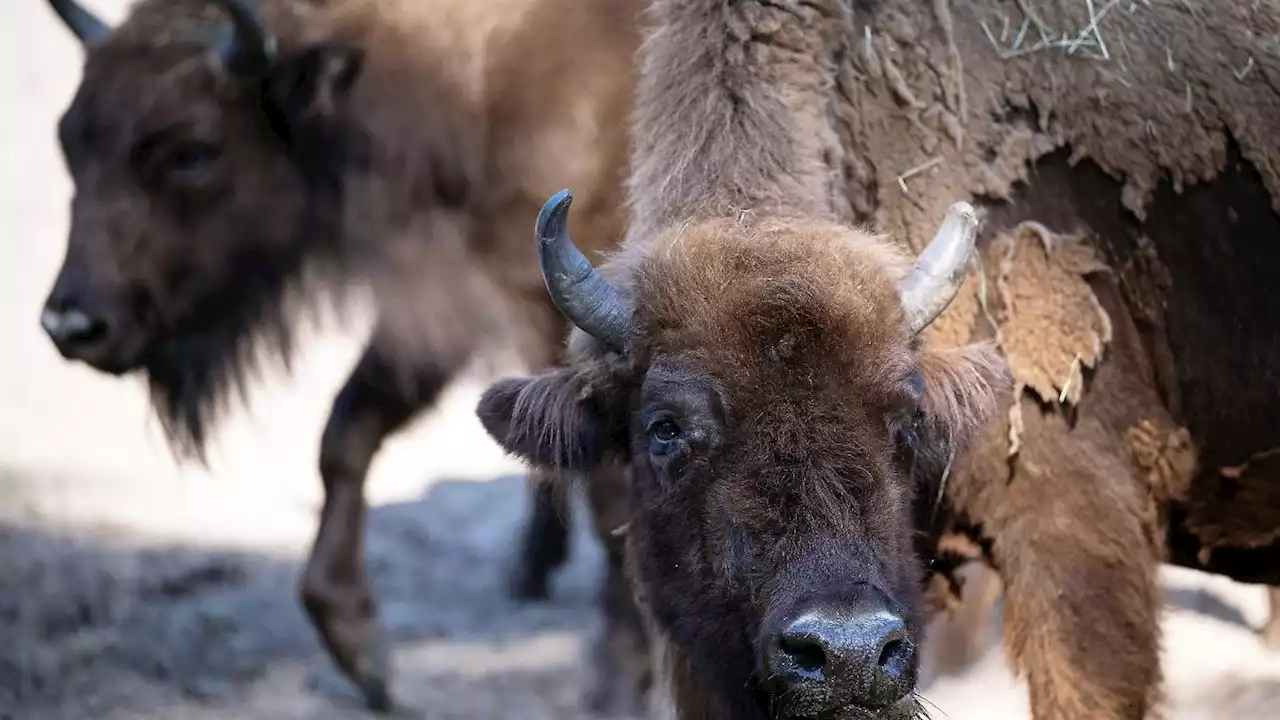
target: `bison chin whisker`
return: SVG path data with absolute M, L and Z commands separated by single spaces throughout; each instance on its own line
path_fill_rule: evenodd
M 238 287 L 239 296 L 221 306 L 214 322 L 161 339 L 144 356 L 142 366 L 147 378 L 153 410 L 159 420 L 171 451 L 177 458 L 205 463 L 205 448 L 211 432 L 237 402 L 245 406 L 250 385 L 265 371 L 276 367 L 291 373 L 295 343 L 294 324 L 329 305 L 319 301 L 338 294 L 327 267 L 314 260 L 306 269 L 314 272 L 286 273 L 251 290 Z
M 932 720 L 932 715 L 930 708 L 945 716 L 946 714 L 941 708 L 918 692 L 912 691 L 911 696 L 914 706 L 913 713 L 909 716 L 911 720 Z
M 178 458 L 203 462 L 209 434 L 230 408 L 233 398 L 245 399 L 249 384 L 263 368 L 264 360 L 275 358 L 281 360 L 288 371 L 294 338 L 282 312 L 278 317 L 261 320 L 258 326 L 245 329 L 221 328 L 165 341 L 146 356 L 145 367 L 153 409 L 159 419 L 170 448 Z

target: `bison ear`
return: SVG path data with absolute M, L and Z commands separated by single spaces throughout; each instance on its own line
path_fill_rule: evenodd
M 296 121 L 304 118 L 329 116 L 341 109 L 361 72 L 364 52 L 357 48 L 334 43 L 321 43 L 310 46 L 291 56 L 283 58 L 277 63 L 267 84 L 267 91 L 270 101 L 280 115 Z
M 505 450 L 535 465 L 577 472 L 590 471 L 610 451 L 625 445 L 625 437 L 620 443 L 617 431 L 621 414 L 614 405 L 621 394 L 592 381 L 583 373 L 561 367 L 530 378 L 506 379 L 495 382 L 482 395 L 477 408 L 477 414 L 486 430 Z
M 944 350 L 923 350 L 918 360 L 922 382 L 915 442 L 916 455 L 928 475 L 941 475 L 947 464 L 964 451 L 989 425 L 1013 389 L 1012 376 L 1007 362 L 993 343 L 985 342 Z

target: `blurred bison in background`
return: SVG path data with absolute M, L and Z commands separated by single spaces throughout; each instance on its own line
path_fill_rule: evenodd
M 489 344 L 508 342 L 534 367 L 547 366 L 559 352 L 567 327 L 546 296 L 527 235 L 543 198 L 568 176 L 580 193 L 579 233 L 606 245 L 618 238 L 635 20 L 631 3 L 577 3 L 570 0 L 474 1 L 141 0 L 118 28 L 109 28 L 71 0 L 50 3 L 87 49 L 83 80 L 59 127 L 59 138 L 75 187 L 66 257 L 40 320 L 63 356 L 111 374 L 143 373 L 171 445 L 186 457 L 201 458 L 210 429 L 265 353 L 289 357 L 293 299 L 358 280 L 370 285 L 379 304 L 376 326 L 362 357 L 334 403 L 319 453 L 325 496 L 318 534 L 300 585 L 302 600 L 334 659 L 375 707 L 388 707 L 389 653 L 364 569 L 364 478 L 381 441 L 433 404 L 454 373 Z M 520 596 L 539 597 L 567 549 L 563 501 L 541 482 L 513 585 Z M 572 70 L 577 81 L 570 87 L 551 80 Z

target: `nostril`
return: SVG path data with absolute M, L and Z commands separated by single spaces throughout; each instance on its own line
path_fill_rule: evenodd
M 70 338 L 80 343 L 90 343 L 98 341 L 105 337 L 107 329 L 106 323 L 97 318 L 90 317 L 76 312 L 68 325 L 67 331 Z
M 855 708 L 870 717 L 902 700 L 914 686 L 916 678 L 916 650 L 910 631 L 901 617 L 882 606 L 867 608 L 868 602 L 827 601 L 804 608 L 800 616 L 769 635 L 761 670 L 768 689 L 792 711 L 788 717 L 829 717 L 838 709 Z
M 877 665 L 882 669 L 894 674 L 901 672 L 909 654 L 905 640 L 898 638 L 891 640 L 884 645 L 877 661 Z
M 102 320 L 75 309 L 60 311 L 49 308 L 43 311 L 40 318 L 42 326 L 48 334 L 60 343 L 74 343 L 78 345 L 85 345 L 95 343 L 105 338 L 108 330 L 107 324 Z
M 41 313 L 40 320 L 42 328 L 51 335 L 56 335 L 59 331 L 61 327 L 62 314 L 51 308 L 47 308 Z
M 779 641 L 779 650 L 789 657 L 797 669 L 807 673 L 816 673 L 821 671 L 827 663 L 827 657 L 819 641 L 809 636 L 799 636 L 783 635 Z

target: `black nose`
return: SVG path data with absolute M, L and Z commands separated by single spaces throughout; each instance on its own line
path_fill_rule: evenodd
M 835 707 L 850 703 L 868 709 L 884 708 L 895 703 L 915 686 L 915 649 L 902 619 L 886 609 L 872 609 L 833 602 L 826 602 L 806 609 L 766 640 L 763 648 L 765 669 L 772 681 L 788 694 Z
M 43 311 L 40 318 L 42 327 L 65 356 L 77 357 L 85 351 L 101 344 L 107 339 L 108 327 L 105 321 L 74 305 L 50 302 Z

